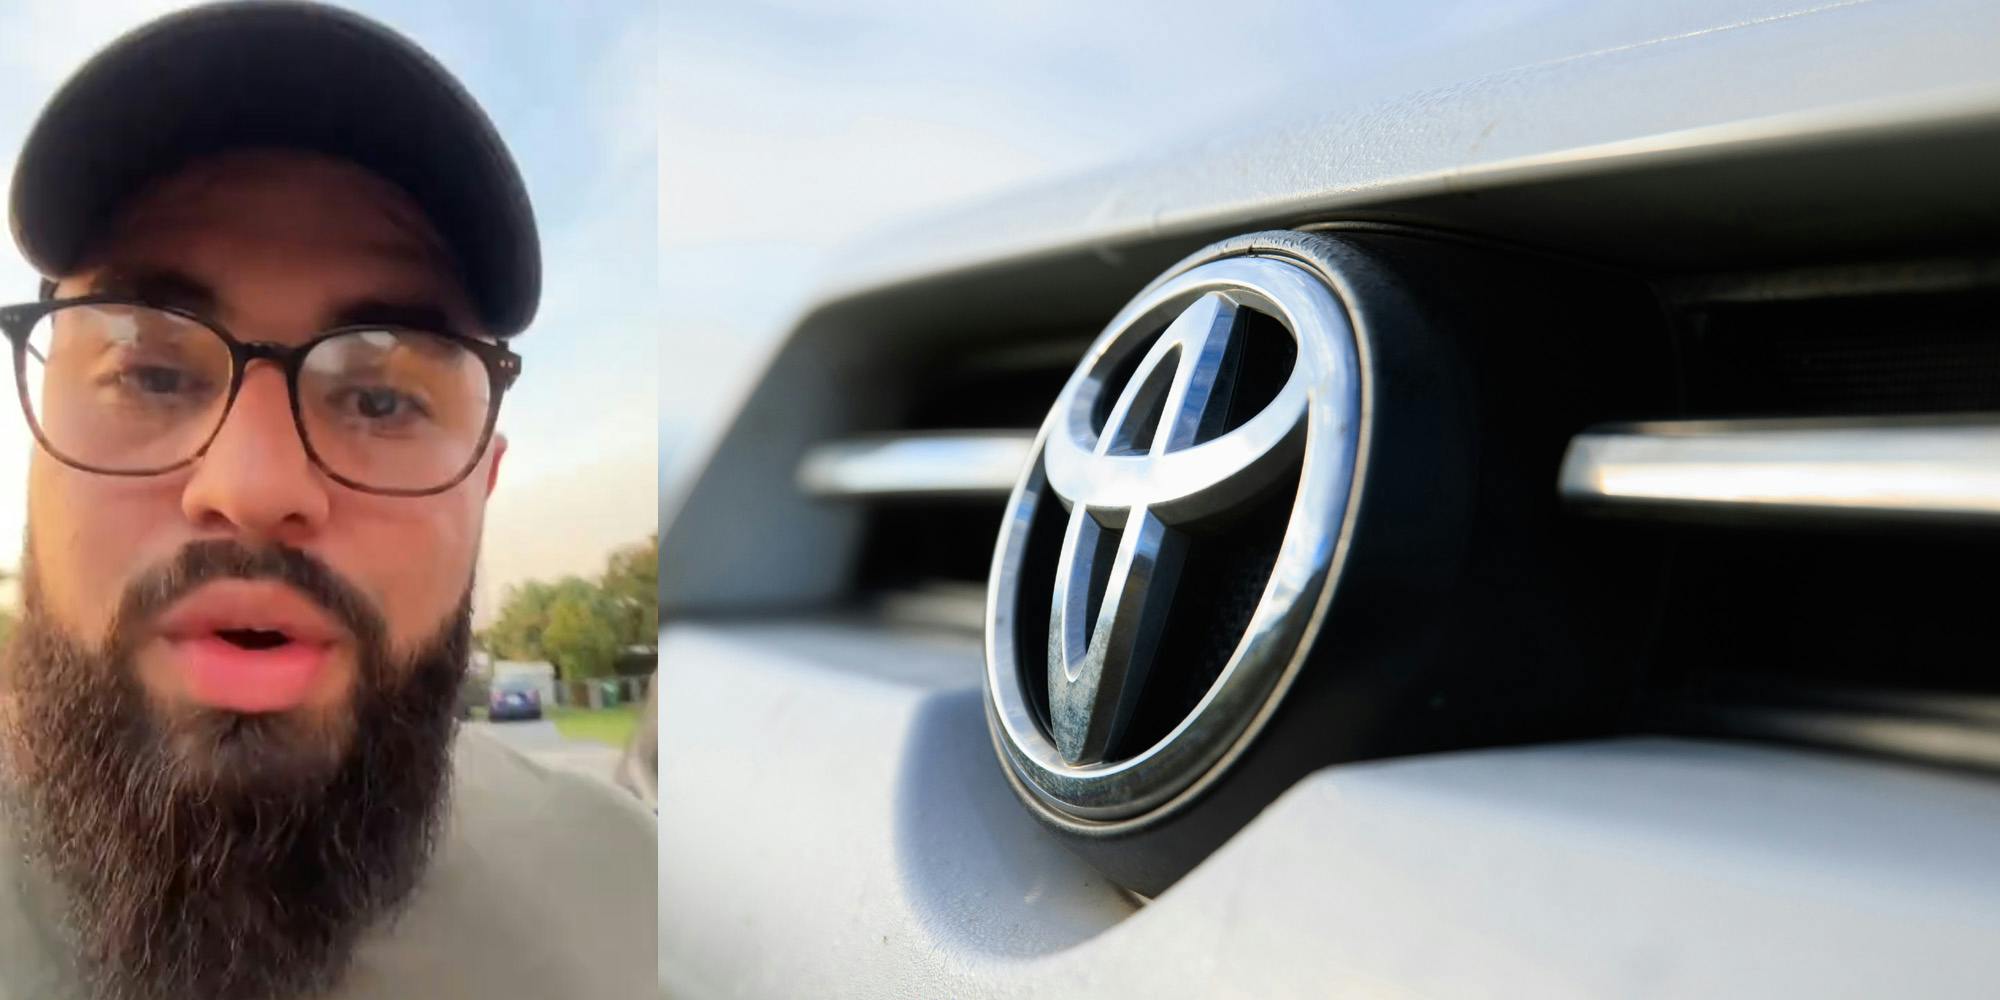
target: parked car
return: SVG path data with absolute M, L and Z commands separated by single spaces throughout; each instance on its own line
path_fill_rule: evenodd
M 496 722 L 505 721 L 539 720 L 543 715 L 540 691 L 531 685 L 494 684 L 488 704 L 488 719 Z
M 2000 670 L 1993 669 L 1992 567 L 2000 562 L 2000 5 L 1979 2 L 1598 4 L 1554 0 L 1478 36 L 1480 71 L 1439 53 L 1400 60 L 1392 80 L 1315 78 L 1278 109 L 1249 108 L 1188 144 L 880 236 L 848 252 L 663 515 L 660 778 L 662 963 L 673 996 L 1528 997 L 1988 996 L 2000 972 Z M 1327 45 L 1323 71 L 1370 44 L 1363 20 Z M 1467 33 L 1454 14 L 1396 22 Z

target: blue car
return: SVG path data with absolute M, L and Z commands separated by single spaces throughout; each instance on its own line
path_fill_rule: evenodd
M 539 691 L 533 688 L 519 687 L 495 687 L 490 695 L 488 717 L 490 721 L 535 720 L 542 718 L 542 707 Z

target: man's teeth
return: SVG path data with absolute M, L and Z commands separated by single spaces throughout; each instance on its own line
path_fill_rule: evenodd
M 289 640 L 285 633 L 278 631 L 255 629 L 226 629 L 217 631 L 216 635 L 226 641 L 244 648 L 254 650 L 268 649 L 286 644 Z

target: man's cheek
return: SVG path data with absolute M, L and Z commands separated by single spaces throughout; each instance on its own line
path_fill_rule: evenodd
M 42 592 L 52 614 L 79 635 L 100 636 L 110 627 L 127 585 L 148 567 L 169 560 L 189 538 L 171 498 L 155 492 L 115 489 L 55 489 L 31 491 L 29 541 Z
M 67 476 L 50 468 L 46 456 L 38 455 L 31 469 L 27 516 L 27 553 L 34 566 L 40 598 L 55 620 L 78 634 L 97 634 L 111 615 L 103 593 L 108 587 L 95 581 L 97 577 L 114 573 L 95 550 L 111 531 L 93 533 L 84 529 L 90 520 L 90 500 L 65 487 Z
M 480 505 L 457 488 L 439 496 L 420 498 L 353 496 L 329 521 L 335 535 L 325 556 L 333 567 L 361 588 L 387 618 L 392 644 L 400 654 L 432 640 L 457 607 L 472 576 L 479 534 Z

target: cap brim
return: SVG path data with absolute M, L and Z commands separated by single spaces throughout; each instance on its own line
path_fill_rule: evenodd
M 123 203 L 143 185 L 199 157 L 235 148 L 278 147 L 317 152 L 354 162 L 407 190 L 428 216 L 455 258 L 484 321 L 495 334 L 508 337 L 526 327 L 536 311 L 540 288 L 539 243 L 531 206 L 518 171 L 489 119 L 453 77 L 413 42 L 362 16 L 315 3 L 223 3 L 161 18 L 115 41 L 82 67 L 49 102 L 25 142 L 12 183 L 11 214 L 14 237 L 28 261 L 46 276 L 68 273 Z

